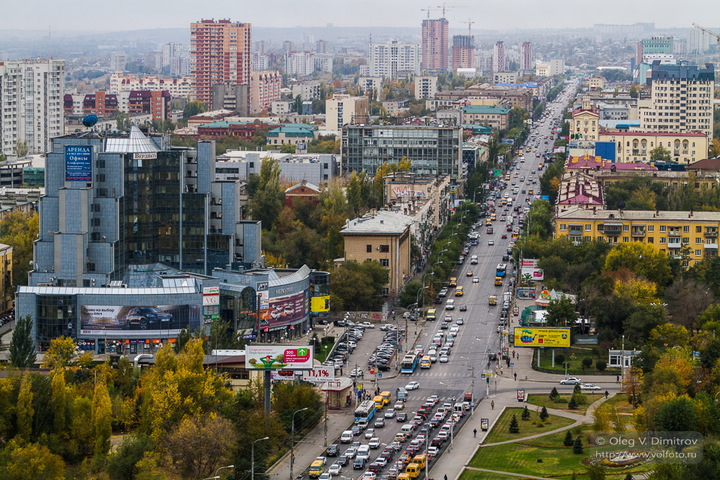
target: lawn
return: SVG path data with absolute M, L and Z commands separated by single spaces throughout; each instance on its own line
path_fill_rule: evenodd
M 512 475 L 505 475 L 468 469 L 464 469 L 459 479 L 460 480 L 521 480 L 524 478 Z
M 567 432 L 559 432 L 523 442 L 484 447 L 480 448 L 469 464 L 473 467 L 510 472 L 527 475 L 560 477 L 569 476 L 575 471 L 579 479 L 586 470 L 582 462 L 593 450 L 588 446 L 586 434 L 590 431 L 590 427 L 577 427 L 572 430 L 574 436 L 582 435 L 584 447 L 584 454 L 574 454 L 571 447 L 564 446 L 563 441 Z M 623 478 L 628 471 L 617 470 L 605 478 Z M 632 471 L 638 473 L 651 468 L 643 465 L 635 467 Z M 470 477 L 471 472 L 466 472 L 462 474 L 466 479 L 482 477 Z
M 567 426 L 573 424 L 574 420 L 563 417 L 552 415 L 551 414 L 545 422 L 540 422 L 539 415 L 535 408 L 528 408 L 531 414 L 530 420 L 520 420 L 524 408 L 509 408 L 504 411 L 496 423 L 493 429 L 483 443 L 488 444 L 511 440 L 546 432 Z M 519 427 L 519 433 L 515 434 L 509 433 L 509 427 L 513 415 L 516 415 Z
M 528 396 L 528 403 L 541 407 L 552 408 L 580 414 L 584 414 L 590 405 L 599 399 L 604 397 L 604 394 L 586 393 L 581 395 L 585 397 L 586 402 L 579 405 L 579 408 L 572 410 L 568 408 L 568 403 L 572 395 L 561 395 L 558 397 L 558 401 L 554 401 L 549 398 L 549 392 L 546 394 L 532 394 Z
M 617 375 L 621 372 L 619 368 L 607 368 L 603 371 L 596 370 L 596 362 L 599 360 L 606 362 L 608 359 L 606 354 L 602 354 L 597 347 L 587 346 L 576 346 L 569 349 L 555 349 L 555 367 L 552 366 L 552 353 L 548 350 L 544 350 L 541 354 L 540 369 L 537 368 L 537 352 L 533 353 L 532 369 L 538 370 L 549 373 L 556 373 L 565 374 L 565 367 L 558 357 L 563 356 L 564 362 L 568 363 L 567 370 L 567 375 L 575 376 L 590 375 Z M 587 369 L 583 369 L 582 360 L 587 357 L 592 358 L 592 365 Z

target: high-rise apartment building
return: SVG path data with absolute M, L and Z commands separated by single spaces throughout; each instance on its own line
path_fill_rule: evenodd
M 452 59 L 452 66 L 454 70 L 461 68 L 474 68 L 474 37 L 469 35 L 458 35 L 453 36 Z
M 195 78 L 196 83 L 197 99 L 207 105 L 211 104 L 212 85 L 225 83 L 238 84 L 249 84 L 251 69 L 251 24 L 234 22 L 226 19 L 217 21 L 211 20 L 203 20 L 191 24 L 191 73 Z
M 707 135 L 708 139 L 712 139 L 713 125 L 714 67 L 711 63 L 703 67 L 682 64 L 674 65 L 662 65 L 657 63 L 653 65 L 650 77 L 651 87 L 651 99 L 641 99 L 638 103 L 641 130 L 645 131 L 678 133 L 682 132 L 701 131 Z
M 125 70 L 127 61 L 127 55 L 123 52 L 113 52 L 110 56 L 110 64 L 109 66 L 111 71 L 116 72 L 121 72 Z
M 252 72 L 250 94 L 250 105 L 251 113 L 256 113 L 264 111 L 271 111 L 271 106 L 273 101 L 280 99 L 281 95 L 280 90 L 282 86 L 282 77 L 279 71 L 275 70 L 273 71 L 258 71 Z
M 449 23 L 444 17 L 440 19 L 424 19 L 422 25 L 422 69 L 427 72 L 432 73 L 438 73 L 447 71 L 448 65 L 448 52 L 449 48 L 448 35 Z
M 415 76 L 420 74 L 420 50 L 418 44 L 407 44 L 394 40 L 384 44 L 370 44 L 370 72 L 369 76 L 378 77 L 393 78 L 392 79 L 404 76 Z
M 308 51 L 290 51 L 285 56 L 285 68 L 286 74 L 299 77 L 303 77 L 312 75 L 315 69 L 315 54 Z
M 0 154 L 11 155 L 15 153 L 18 142 L 25 142 L 29 154 L 46 153 L 50 148 L 52 138 L 64 134 L 64 121 L 63 96 L 65 73 L 65 60 L 51 60 L 0 61 Z
M 532 45 L 530 41 L 523 41 L 521 49 L 521 69 L 524 72 L 531 72 L 533 64 L 532 63 Z
M 415 77 L 414 82 L 414 86 L 415 90 L 414 94 L 416 99 L 421 99 L 434 98 L 437 92 L 437 76 L 422 76 L 420 77 Z
M 492 69 L 493 73 L 498 72 L 505 71 L 507 68 L 507 60 L 504 47 L 504 41 L 499 41 L 494 45 L 493 54 L 493 58 Z
M 359 124 L 367 122 L 369 107 L 369 102 L 368 97 L 364 96 L 360 97 L 352 97 L 348 95 L 336 95 L 326 100 L 326 129 L 329 131 L 339 131 L 344 125 L 353 124 Z

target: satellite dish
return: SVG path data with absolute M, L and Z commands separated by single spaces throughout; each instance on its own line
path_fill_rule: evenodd
M 94 114 L 90 114 L 90 115 L 85 116 L 82 121 L 83 125 L 89 128 L 94 126 L 97 122 L 98 121 L 98 117 Z

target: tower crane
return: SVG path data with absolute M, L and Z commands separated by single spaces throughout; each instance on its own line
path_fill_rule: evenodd
M 475 23 L 475 22 L 470 19 L 469 19 L 466 21 L 460 23 L 466 23 L 468 26 L 468 36 L 470 39 L 471 35 L 471 25 Z
M 447 10 L 455 8 L 465 7 L 465 5 L 448 5 L 444 3 L 436 8 L 441 9 L 442 9 L 442 18 L 445 18 L 446 10 Z
M 717 40 L 718 44 L 719 52 L 718 71 L 717 69 L 715 73 L 717 79 L 720 74 L 720 34 L 715 33 L 706 28 L 703 27 L 695 23 L 692 23 L 692 26 L 709 35 L 713 37 Z
M 421 11 L 426 12 L 427 12 L 427 19 L 430 19 L 431 12 L 440 8 L 442 7 L 435 7 L 429 6 L 426 8 L 421 9 Z

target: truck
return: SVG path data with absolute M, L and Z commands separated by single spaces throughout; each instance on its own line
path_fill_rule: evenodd
M 495 295 L 491 295 L 490 297 L 489 295 L 489 305 L 493 306 L 497 304 L 497 298 Z
M 503 300 L 504 304 L 506 302 L 510 303 L 511 301 L 512 293 L 510 292 L 504 292 L 503 296 Z

